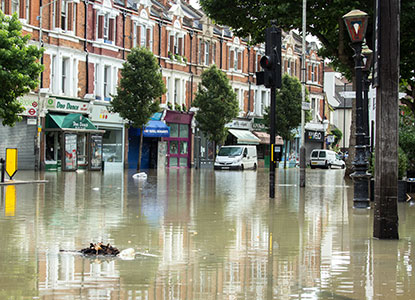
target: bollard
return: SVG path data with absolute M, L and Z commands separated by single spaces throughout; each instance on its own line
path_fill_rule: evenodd
M 1 168 L 1 182 L 4 183 L 5 179 L 5 160 L 2 158 L 0 158 Z

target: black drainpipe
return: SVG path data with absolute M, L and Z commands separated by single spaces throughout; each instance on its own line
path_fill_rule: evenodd
M 41 72 L 40 77 L 40 88 L 43 88 L 43 72 Z M 43 65 L 44 61 L 44 57 L 42 53 L 41 60 L 41 65 Z M 43 38 L 40 42 L 40 46 L 43 47 L 44 43 L 43 45 Z M 40 0 L 40 7 L 42 7 L 42 0 Z M 39 28 L 39 37 L 40 35 L 40 31 L 43 29 L 41 28 Z M 44 16 L 40 16 L 41 19 Z M 42 27 L 43 27 L 43 21 L 42 23 Z M 40 90 L 37 92 L 40 93 Z M 40 20 L 39 23 L 41 23 Z
M 191 64 L 192 66 L 192 44 L 194 31 L 193 30 L 189 32 L 190 40 L 190 49 L 189 66 L 189 72 L 191 75 L 191 82 L 190 93 L 191 91 L 190 100 L 190 106 L 192 105 L 193 99 L 193 79 L 194 75 L 193 74 Z
M 123 22 L 123 58 L 125 61 L 125 27 L 126 15 L 127 15 L 126 11 L 124 11 L 122 12 Z
M 85 41 L 84 42 L 84 50 L 86 53 L 86 94 L 89 94 L 89 53 L 87 47 L 87 28 L 88 12 L 88 8 L 89 0 L 84 0 L 85 6 L 85 13 L 84 36 Z
M 158 24 L 159 32 L 159 40 L 158 51 L 159 59 L 158 57 L 159 62 L 159 66 L 161 70 L 161 38 L 162 34 L 161 36 L 162 24 L 162 20 L 159 20 Z
M 248 109 L 247 113 L 251 112 L 250 111 L 251 105 L 251 88 L 250 71 L 250 52 L 251 48 L 252 47 L 248 46 L 248 83 L 249 87 L 248 100 Z

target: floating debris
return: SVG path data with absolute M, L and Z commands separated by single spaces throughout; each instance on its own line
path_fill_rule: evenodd
M 85 248 L 80 250 L 81 253 L 85 255 L 93 255 L 116 256 L 121 252 L 116 248 L 111 246 L 109 243 L 106 245 L 102 243 L 95 243 L 97 244 L 90 243 L 90 244 L 89 248 Z

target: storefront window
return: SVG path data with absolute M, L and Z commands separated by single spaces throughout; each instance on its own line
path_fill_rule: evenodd
M 170 127 L 170 137 L 175 138 L 173 137 L 178 137 L 179 135 L 179 131 L 178 133 L 179 128 L 178 125 L 180 125 L 175 123 L 171 123 L 167 125 Z
M 170 167 L 177 167 L 178 163 L 178 158 L 176 157 L 170 157 Z
M 180 167 L 187 167 L 188 159 L 186 158 L 181 157 L 180 160 Z
M 64 169 L 67 170 L 76 170 L 77 168 L 77 152 L 76 154 L 77 148 L 77 135 L 75 134 L 70 134 L 66 133 L 64 137 L 65 138 L 64 142 L 65 144 L 64 148 L 65 152 L 63 164 L 64 164 Z
M 103 144 L 103 160 L 106 162 L 122 162 L 122 131 L 120 130 L 115 130 L 103 128 L 99 128 L 101 129 L 105 129 L 105 133 L 104 133 L 102 142 Z
M 170 141 L 170 154 L 178 154 L 178 141 Z
M 86 163 L 86 159 L 87 155 L 86 150 L 86 135 L 84 134 L 78 134 L 77 139 L 77 150 L 78 160 L 78 164 L 83 165 L 87 164 Z
M 180 128 L 179 135 L 180 138 L 188 138 L 188 130 L 189 126 L 186 124 L 180 124 Z
M 187 141 L 180 141 L 180 154 L 187 154 L 188 152 L 188 146 L 187 148 L 188 144 Z

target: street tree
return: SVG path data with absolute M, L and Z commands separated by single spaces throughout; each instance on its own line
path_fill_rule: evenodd
M 276 107 L 275 114 L 275 126 L 276 134 L 282 137 L 287 146 L 287 142 L 293 140 L 293 130 L 297 128 L 301 123 L 301 115 L 302 99 L 301 84 L 298 78 L 285 74 L 282 76 L 282 87 L 276 91 L 276 98 L 275 103 Z M 264 115 L 264 119 L 267 124 L 270 124 L 270 107 L 267 107 Z M 306 120 L 310 120 L 310 114 L 307 110 L 306 115 Z M 285 155 L 287 155 L 287 151 L 285 151 Z
M 139 154 L 137 166 L 137 171 L 140 170 L 141 159 L 143 138 L 143 132 L 146 124 L 154 113 L 160 110 L 158 99 L 166 92 L 166 88 L 162 78 L 158 62 L 153 53 L 145 48 L 133 48 L 126 61 L 123 65 L 120 82 L 117 88 L 117 93 L 111 102 L 111 111 L 119 113 L 121 117 L 129 121 L 130 126 L 140 129 L 140 139 Z
M 214 64 L 212 66 L 204 71 L 201 76 L 201 82 L 193 103 L 193 105 L 199 109 L 195 117 L 201 130 L 210 140 L 215 142 L 215 145 L 223 143 L 226 138 L 228 133 L 225 124 L 229 123 L 233 118 L 237 117 L 239 111 L 239 107 L 235 92 L 233 90 L 225 73 L 217 68 Z
M 33 45 L 27 45 L 31 35 L 22 36 L 22 27 L 17 15 L 7 16 L 0 10 L 0 80 L 2 87 L 0 90 L 0 116 L 3 125 L 13 126 L 21 119 L 19 115 L 24 109 L 17 99 L 37 87 L 39 83 L 39 74 L 43 71 L 43 67 L 39 61 L 44 49 L 40 49 Z

